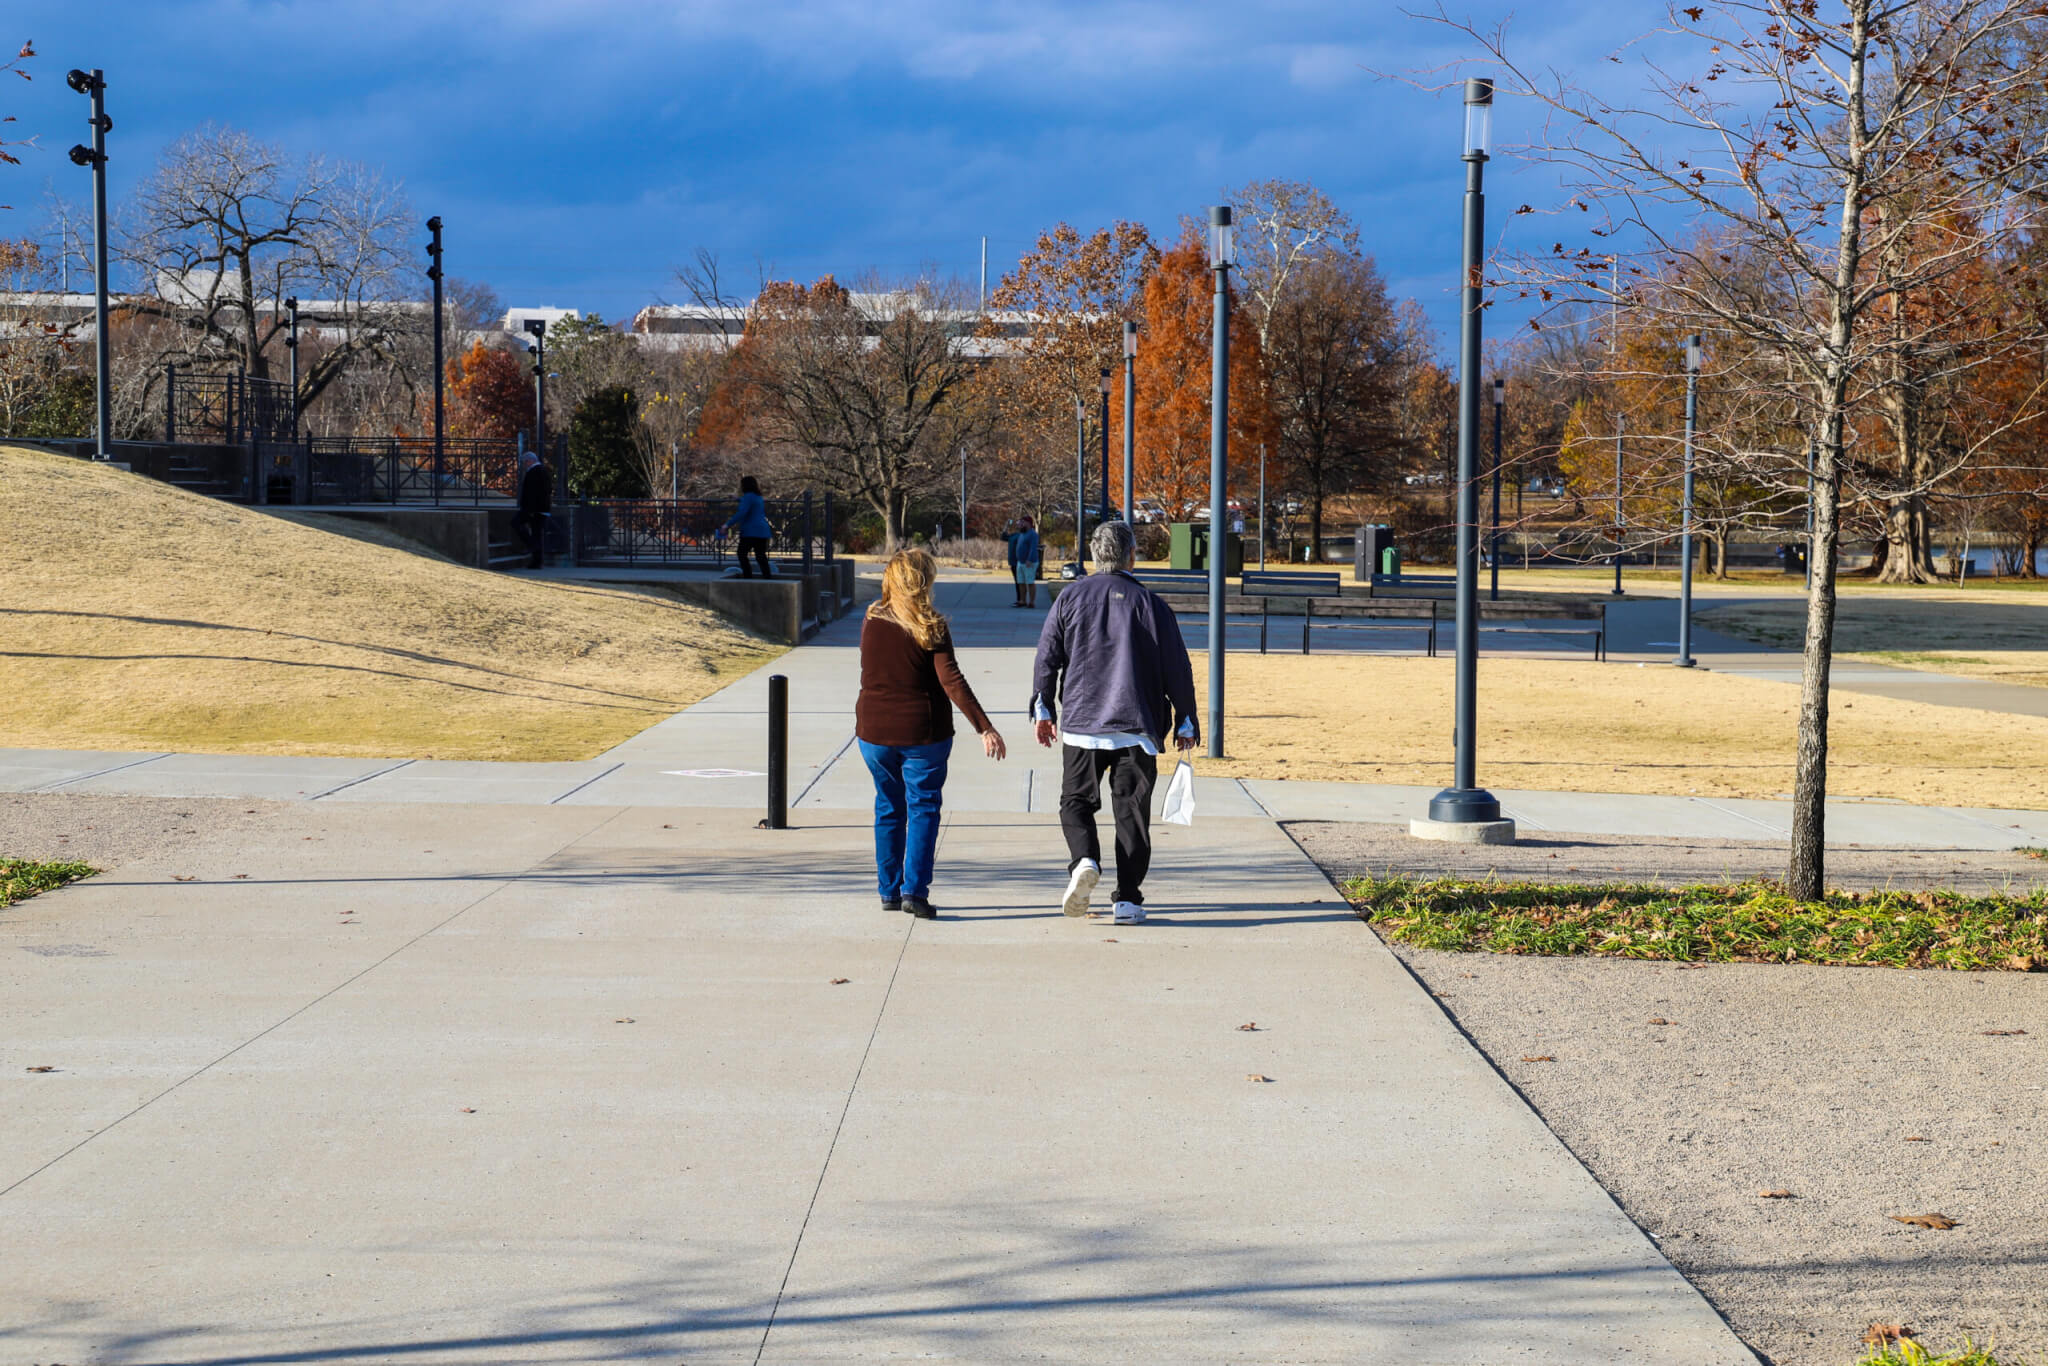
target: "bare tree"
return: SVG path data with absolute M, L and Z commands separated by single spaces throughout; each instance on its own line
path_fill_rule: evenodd
M 855 296 L 828 277 L 811 286 L 773 285 L 756 300 L 748 332 L 756 347 L 746 375 L 750 405 L 763 432 L 793 452 L 820 482 L 865 500 L 882 519 L 887 543 L 899 544 L 911 500 L 944 487 L 956 468 L 958 445 L 971 436 L 975 410 L 963 400 L 975 367 L 966 345 L 974 324 L 962 293 L 922 284 L 876 288 Z
M 1557 300 L 1658 308 L 1677 331 L 1713 333 L 1767 353 L 1782 366 L 1782 390 L 1816 440 L 1811 558 L 1798 730 L 1789 888 L 1807 900 L 1824 891 L 1828 692 L 1844 499 L 1871 496 L 1870 472 L 1891 459 L 1866 450 L 1853 414 L 1883 377 L 1898 343 L 1881 319 L 1891 300 L 1935 288 L 2027 211 L 2045 163 L 2042 138 L 1999 112 L 2028 104 L 2048 73 L 2041 46 L 2030 41 L 2042 20 L 2035 0 L 1768 0 L 1707 0 L 1671 13 L 1666 39 L 1692 44 L 1692 68 L 1680 74 L 1652 64 L 1645 77 L 1656 107 L 1640 109 L 1512 61 L 1500 30 L 1482 32 L 1436 9 L 1433 17 L 1472 38 L 1502 74 L 1504 87 L 1548 106 L 1555 123 L 1529 154 L 1572 173 L 1570 206 L 1627 263 L 1608 288 L 1605 261 L 1593 248 L 1558 243 L 1547 256 L 1517 263 L 1525 287 Z M 1805 471 L 1760 457 L 1756 481 L 1793 489 Z M 1666 288 L 1639 301 L 1635 286 L 1662 265 Z M 1767 263 L 1771 286 L 1759 291 L 1748 259 Z M 1745 265 L 1724 269 L 1723 252 Z
M 286 297 L 302 297 L 301 325 L 321 334 L 302 356 L 300 403 L 305 408 L 350 371 L 369 364 L 416 382 L 425 371 L 408 352 L 431 330 L 418 305 L 401 302 L 410 289 L 402 277 L 413 216 L 399 189 L 368 168 L 310 160 L 288 167 L 282 154 L 235 129 L 209 127 L 175 142 L 140 192 L 117 239 L 122 260 L 141 277 L 142 289 L 124 302 L 138 316 L 159 318 L 175 326 L 176 347 L 161 357 L 226 366 L 265 378 L 281 357 Z

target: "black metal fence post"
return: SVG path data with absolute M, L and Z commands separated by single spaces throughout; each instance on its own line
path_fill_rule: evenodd
M 807 489 L 804 494 L 802 519 L 803 533 L 802 566 L 803 574 L 807 579 L 813 571 L 812 516 L 813 493 Z
M 787 827 L 788 699 L 788 677 L 774 674 L 768 681 L 768 756 L 766 829 L 783 829 Z
M 834 539 L 834 495 L 828 490 L 824 495 L 824 559 L 827 564 L 831 564 L 835 558 Z
M 165 442 L 170 445 L 176 443 L 176 364 L 169 364 L 166 368 L 165 413 Z

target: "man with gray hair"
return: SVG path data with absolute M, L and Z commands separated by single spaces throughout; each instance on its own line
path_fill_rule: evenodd
M 1192 666 L 1173 610 L 1129 574 L 1137 551 L 1132 528 L 1120 520 L 1100 525 L 1090 541 L 1097 572 L 1069 585 L 1057 598 L 1041 632 L 1034 670 L 1032 712 L 1040 745 L 1050 748 L 1057 736 L 1063 747 L 1061 820 L 1070 855 L 1069 877 L 1061 908 L 1067 916 L 1085 916 L 1102 868 L 1096 821 L 1103 779 L 1108 777 L 1116 836 L 1116 883 L 1112 912 L 1116 924 L 1133 924 L 1144 920 L 1142 884 L 1151 860 L 1150 809 L 1161 743 L 1170 731 L 1179 750 L 1193 749 L 1199 738 Z

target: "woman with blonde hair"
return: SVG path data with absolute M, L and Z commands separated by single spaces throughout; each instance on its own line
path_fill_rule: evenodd
M 878 888 L 883 908 L 929 919 L 937 915 L 928 898 L 941 813 L 942 795 L 954 734 L 952 707 L 956 704 L 980 737 L 986 755 L 1001 761 L 1007 750 L 958 667 L 946 619 L 931 603 L 937 563 L 925 549 L 909 548 L 898 551 L 885 566 L 881 598 L 868 609 L 860 640 L 861 686 L 856 709 L 856 737 L 875 784 L 875 835 Z

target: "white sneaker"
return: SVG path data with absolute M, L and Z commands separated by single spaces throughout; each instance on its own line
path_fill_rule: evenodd
M 1143 922 L 1146 918 L 1144 908 L 1136 903 L 1125 901 L 1116 901 L 1113 906 L 1113 924 L 1131 924 Z
M 1100 866 L 1093 860 L 1083 859 L 1073 867 L 1063 900 L 1062 911 L 1067 917 L 1081 917 L 1087 915 L 1091 895 L 1100 878 Z

